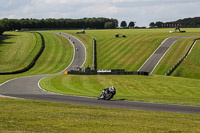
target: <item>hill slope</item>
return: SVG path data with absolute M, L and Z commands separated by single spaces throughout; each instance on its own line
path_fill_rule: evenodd
M 40 36 L 32 34 L 33 33 L 23 32 L 7 32 L 4 34 L 5 35 L 1 37 L 2 41 L 0 44 L 1 45 L 0 50 L 1 50 L 0 55 L 0 72 L 9 72 L 22 69 L 30 64 L 30 63 L 39 51 L 41 46 L 41 43 L 37 43 L 36 39 L 40 37 Z
M 45 48 L 42 54 L 38 60 L 33 68 L 26 72 L 21 74 L 9 75 L 1 75 L 0 78 L 0 83 L 4 82 L 7 80 L 18 77 L 30 75 L 50 74 L 60 72 L 63 70 L 70 64 L 73 57 L 73 48 L 69 41 L 65 38 L 59 35 L 57 35 L 53 33 L 46 32 L 42 32 L 40 33 L 44 36 L 45 42 Z M 41 43 L 41 39 L 37 39 L 38 43 Z

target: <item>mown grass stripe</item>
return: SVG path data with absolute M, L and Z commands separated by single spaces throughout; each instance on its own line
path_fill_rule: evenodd
M 115 44 L 115 46 L 111 49 L 109 53 L 111 54 L 108 56 L 109 57 L 105 59 L 110 60 L 110 62 L 106 61 L 108 62 L 107 64 L 116 62 L 114 63 L 116 63 L 115 65 L 111 64 L 110 66 L 112 66 L 112 67 L 118 64 L 118 62 L 120 62 L 120 60 L 124 58 L 124 55 L 123 54 L 127 53 L 128 55 L 127 51 L 129 50 L 130 52 L 130 44 L 128 44 L 132 41 L 131 40 L 127 40 L 125 39 L 120 43 Z M 116 66 L 117 68 L 120 66 Z M 123 68 L 123 66 L 120 67 Z M 117 59 L 118 61 L 116 61 Z
M 117 45 L 112 49 L 111 50 L 109 53 L 111 53 L 107 56 L 106 60 L 103 61 L 106 62 L 107 62 L 106 65 L 108 68 L 112 68 L 113 64 L 113 63 L 117 63 L 115 64 L 114 64 L 117 69 L 118 65 L 117 64 L 118 64 L 117 60 L 120 61 L 118 60 L 121 56 L 122 57 L 123 52 L 126 52 L 127 48 L 125 51 L 126 45 L 123 44 L 123 42 Z M 123 66 L 122 67 L 123 69 Z
M 115 54 L 110 55 L 110 58 L 107 58 L 111 61 L 107 63 L 109 67 L 113 67 L 113 63 L 115 66 L 115 67 L 119 69 L 120 68 L 124 68 L 124 64 L 125 64 L 128 60 L 124 62 L 125 63 L 123 64 L 120 63 L 124 63 L 121 61 L 128 52 L 129 50 L 125 44 L 124 43 L 122 47 L 121 45 L 119 49 L 118 47 L 117 53 L 116 51 Z
M 98 53 L 97 51 L 98 56 L 96 56 L 100 58 L 103 57 L 108 57 L 111 53 L 112 55 L 112 51 L 113 53 L 115 49 L 116 50 L 119 46 L 119 44 L 117 45 L 118 44 L 114 41 L 110 41 L 104 44 L 98 44 L 98 41 L 97 44 L 97 49 Z M 114 46 L 109 44 L 116 44 Z
M 174 76 L 180 76 L 189 78 L 193 78 L 200 79 L 199 73 L 200 67 L 199 68 L 200 60 L 200 53 L 199 55 L 200 48 L 199 43 L 200 41 L 197 41 L 191 52 L 188 56 L 179 66 L 172 74 Z
M 29 33 L 8 32 L 7 32 L 6 32 L 4 36 L 5 36 L 4 40 L 3 40 L 1 45 L 3 45 L 0 50 L 1 50 L 0 57 L 1 55 L 0 62 L 0 72 L 6 72 L 15 71 L 23 68 L 29 64 L 35 56 L 38 51 L 37 50 L 33 53 L 31 53 L 35 46 L 35 38 L 33 34 Z M 27 62 L 25 61 L 28 60 Z M 27 52 L 24 52 L 25 51 Z
M 34 45 L 33 49 L 27 51 L 31 51 L 29 52 L 28 52 L 30 56 L 31 57 L 27 56 L 25 60 L 22 60 L 21 66 L 26 65 L 22 68 L 19 67 L 18 69 L 7 72 L 0 73 L 2 75 L 16 74 L 23 73 L 29 70 L 33 67 L 40 56 L 44 50 L 45 46 L 44 38 L 43 37 L 40 33 L 37 33 L 38 34 L 39 34 L 39 38 L 43 39 L 42 40 L 42 44 L 40 45 L 36 43 L 35 42 L 35 47 Z M 33 33 L 35 36 L 37 40 L 37 37 L 36 33 L 34 33 Z M 19 54 L 21 54 L 20 51 Z
M 123 51 L 125 52 L 123 53 L 122 51 L 121 61 L 123 65 L 123 69 L 124 68 L 127 70 L 132 71 L 133 71 L 135 63 L 135 61 L 136 63 L 138 59 L 139 61 L 139 58 L 134 58 L 139 56 L 136 55 L 140 53 L 140 52 L 144 52 L 141 50 L 141 46 L 139 45 L 134 45 L 138 43 L 133 42 L 132 44 L 128 44 L 126 48 L 128 49 Z M 136 39 L 138 40 L 134 40 L 134 41 L 138 41 L 141 39 Z M 127 69 L 125 68 L 129 68 L 130 69 Z

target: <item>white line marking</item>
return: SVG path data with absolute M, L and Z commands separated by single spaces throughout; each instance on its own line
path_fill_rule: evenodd
M 74 50 L 72 62 L 71 60 L 71 63 L 68 65 L 69 66 L 60 72 L 55 74 L 58 74 L 62 73 L 67 69 L 70 67 L 73 62 L 75 58 L 75 51 L 76 53 L 75 47 L 72 41 L 67 37 L 63 35 L 62 34 L 64 33 L 61 33 L 61 35 L 67 39 L 68 39 L 71 44 L 72 45 Z
M 40 86 L 40 81 L 44 79 L 45 78 L 47 77 L 45 77 L 41 78 L 38 82 L 38 85 L 39 89 L 40 89 L 45 92 L 53 94 L 57 94 L 52 92 L 51 92 L 44 89 Z

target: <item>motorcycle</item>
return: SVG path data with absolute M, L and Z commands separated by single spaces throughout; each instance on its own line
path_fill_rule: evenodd
M 114 96 L 116 94 L 116 90 L 114 86 L 111 87 L 107 88 L 106 88 L 103 90 L 101 94 L 98 98 L 98 100 L 111 100 Z

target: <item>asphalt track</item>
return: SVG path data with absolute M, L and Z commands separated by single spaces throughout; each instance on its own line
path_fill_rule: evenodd
M 102 100 L 97 100 L 97 98 L 92 98 L 76 96 L 70 96 L 57 94 L 45 91 L 38 86 L 39 81 L 43 78 L 50 75 L 46 75 L 28 76 L 10 80 L 0 85 L 0 95 L 8 96 L 12 97 L 37 100 L 49 101 L 67 103 L 73 104 L 77 104 L 93 106 L 100 106 L 107 107 L 120 108 L 129 109 L 144 110 L 155 111 L 168 112 L 189 113 L 196 114 L 200 114 L 200 106 L 186 106 L 182 105 L 164 104 L 150 103 L 140 102 L 136 102 L 120 100 L 112 100 L 108 101 Z M 86 57 L 86 50 L 83 44 L 76 38 L 70 35 L 62 33 L 55 33 L 61 35 L 65 37 L 70 40 L 74 47 L 75 51 L 73 60 L 69 67 L 60 73 L 63 73 L 64 71 L 74 69 L 74 67 L 80 67 L 84 64 Z
M 196 37 L 194 36 L 178 36 L 176 37 L 172 37 L 165 39 L 162 43 L 155 51 L 146 61 L 140 68 L 138 71 L 144 71 L 149 73 L 150 75 L 156 67 L 167 52 L 174 43 L 179 39 L 192 37 Z

